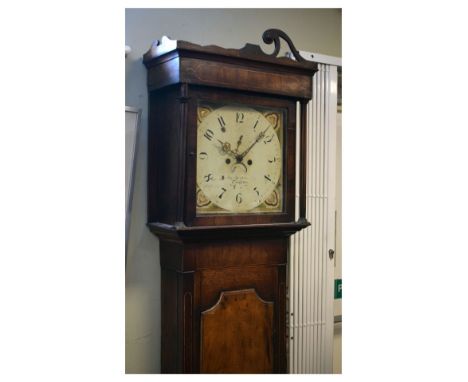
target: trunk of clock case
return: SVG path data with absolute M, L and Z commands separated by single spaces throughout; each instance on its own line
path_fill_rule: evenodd
M 285 304 L 287 237 L 238 240 L 214 240 L 203 242 L 182 243 L 161 239 L 162 293 L 162 347 L 162 373 L 286 373 L 285 333 Z

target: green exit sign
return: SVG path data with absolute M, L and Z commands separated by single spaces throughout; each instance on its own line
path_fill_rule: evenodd
M 334 297 L 336 299 L 341 299 L 342 297 L 342 279 L 335 279 Z

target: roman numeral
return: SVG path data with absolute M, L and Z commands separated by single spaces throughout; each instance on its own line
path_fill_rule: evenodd
M 207 129 L 204 135 L 204 137 L 210 141 L 211 141 L 214 135 L 213 131 L 209 129 Z
M 224 128 L 226 127 L 226 124 L 222 116 L 220 116 L 219 118 L 218 116 L 218 121 L 221 127 Z

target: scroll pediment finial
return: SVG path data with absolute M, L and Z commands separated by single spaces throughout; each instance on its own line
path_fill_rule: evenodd
M 269 55 L 276 57 L 280 50 L 281 45 L 280 38 L 286 41 L 293 55 L 297 62 L 304 62 L 306 61 L 300 54 L 296 48 L 287 34 L 281 30 L 277 29 L 268 29 L 263 33 L 262 38 L 265 44 L 270 44 L 274 43 L 274 52 Z

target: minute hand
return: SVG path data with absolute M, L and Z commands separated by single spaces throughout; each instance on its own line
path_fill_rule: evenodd
M 265 130 L 259 133 L 259 134 L 253 143 L 245 150 L 240 154 L 236 156 L 237 161 L 240 162 L 243 160 L 243 159 L 247 154 L 253 147 L 256 144 L 263 138 L 264 138 L 266 132 L 270 127 L 269 125 Z

